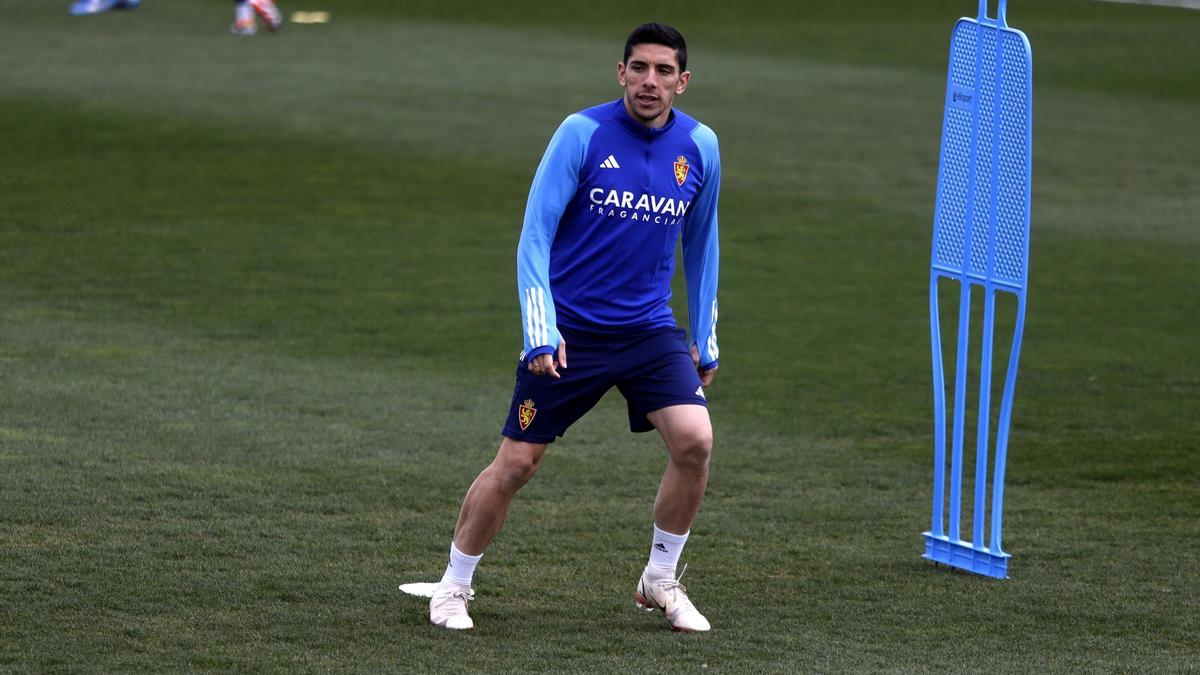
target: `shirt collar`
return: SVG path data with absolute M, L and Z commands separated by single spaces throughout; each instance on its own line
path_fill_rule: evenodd
M 619 98 L 613 104 L 617 110 L 614 116 L 619 124 L 637 136 L 648 140 L 652 140 L 661 136 L 673 128 L 676 121 L 675 111 L 671 109 L 667 122 L 662 127 L 656 128 L 647 127 L 629 114 L 625 107 L 623 98 Z

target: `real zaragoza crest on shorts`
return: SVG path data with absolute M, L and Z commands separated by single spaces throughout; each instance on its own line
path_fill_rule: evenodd
M 689 171 L 689 166 L 686 157 L 682 156 L 678 156 L 674 164 L 674 174 L 678 185 L 682 186 L 685 181 Z
M 519 407 L 519 422 L 521 430 L 524 431 L 530 426 L 537 412 L 535 404 L 532 400 L 528 399 Z

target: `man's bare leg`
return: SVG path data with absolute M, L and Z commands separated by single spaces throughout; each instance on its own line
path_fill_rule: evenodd
M 701 405 L 689 404 L 671 406 L 649 413 L 647 417 L 660 433 L 668 449 L 669 462 L 660 484 L 654 507 L 654 521 L 660 529 L 677 534 L 687 534 L 698 512 L 706 490 L 713 435 L 707 408 Z
M 712 430 L 706 407 L 694 404 L 667 407 L 649 414 L 648 418 L 660 432 L 667 446 L 669 462 L 660 485 L 654 508 L 654 532 L 649 561 L 637 585 L 636 598 L 638 606 L 650 610 L 663 609 L 672 630 L 688 632 L 702 632 L 710 629 L 709 621 L 695 608 L 674 572 L 705 493 L 712 445 Z
M 430 602 L 430 621 L 435 625 L 452 629 L 472 629 L 474 624 L 467 612 L 467 603 L 472 599 L 471 582 L 475 567 L 485 550 L 503 526 L 514 494 L 535 475 L 547 445 L 518 441 L 505 437 L 493 462 L 478 475 L 464 498 L 451 548 L 449 565 Z
M 532 478 L 539 466 L 547 445 L 524 442 L 504 437 L 494 461 L 478 475 L 466 494 L 456 526 L 453 543 L 461 552 L 474 556 L 481 555 L 503 526 L 509 507 L 516 492 Z

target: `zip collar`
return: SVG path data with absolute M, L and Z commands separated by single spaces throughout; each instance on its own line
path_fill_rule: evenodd
M 624 105 L 624 97 L 614 100 L 614 117 L 621 126 L 636 136 L 648 140 L 653 140 L 663 136 L 674 127 L 677 117 L 673 108 L 670 110 L 668 120 L 662 127 L 656 128 L 647 127 L 629 114 Z

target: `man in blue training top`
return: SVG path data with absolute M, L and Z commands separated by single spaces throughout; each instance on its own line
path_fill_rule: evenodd
M 503 524 L 513 495 L 533 476 L 547 447 L 615 385 L 627 400 L 631 431 L 659 430 L 670 456 L 654 505 L 654 528 L 649 560 L 636 587 L 636 602 L 646 610 L 663 609 L 672 629 L 691 632 L 708 631 L 711 625 L 689 600 L 674 571 L 705 492 L 713 434 L 704 393 L 717 371 L 717 206 L 721 175 L 717 139 L 712 130 L 671 106 L 690 82 L 685 41 L 674 27 L 653 23 L 637 27 L 628 38 L 616 73 L 624 97 L 568 116 L 553 136 L 532 182 L 517 254 L 518 287 L 525 337 L 511 405 L 497 457 L 476 479 L 465 496 L 452 543 L 448 567 L 430 602 L 431 623 L 456 630 L 473 628 L 467 609 L 475 566 Z M 676 326 L 669 304 L 675 245 L 682 236 L 691 341 Z

